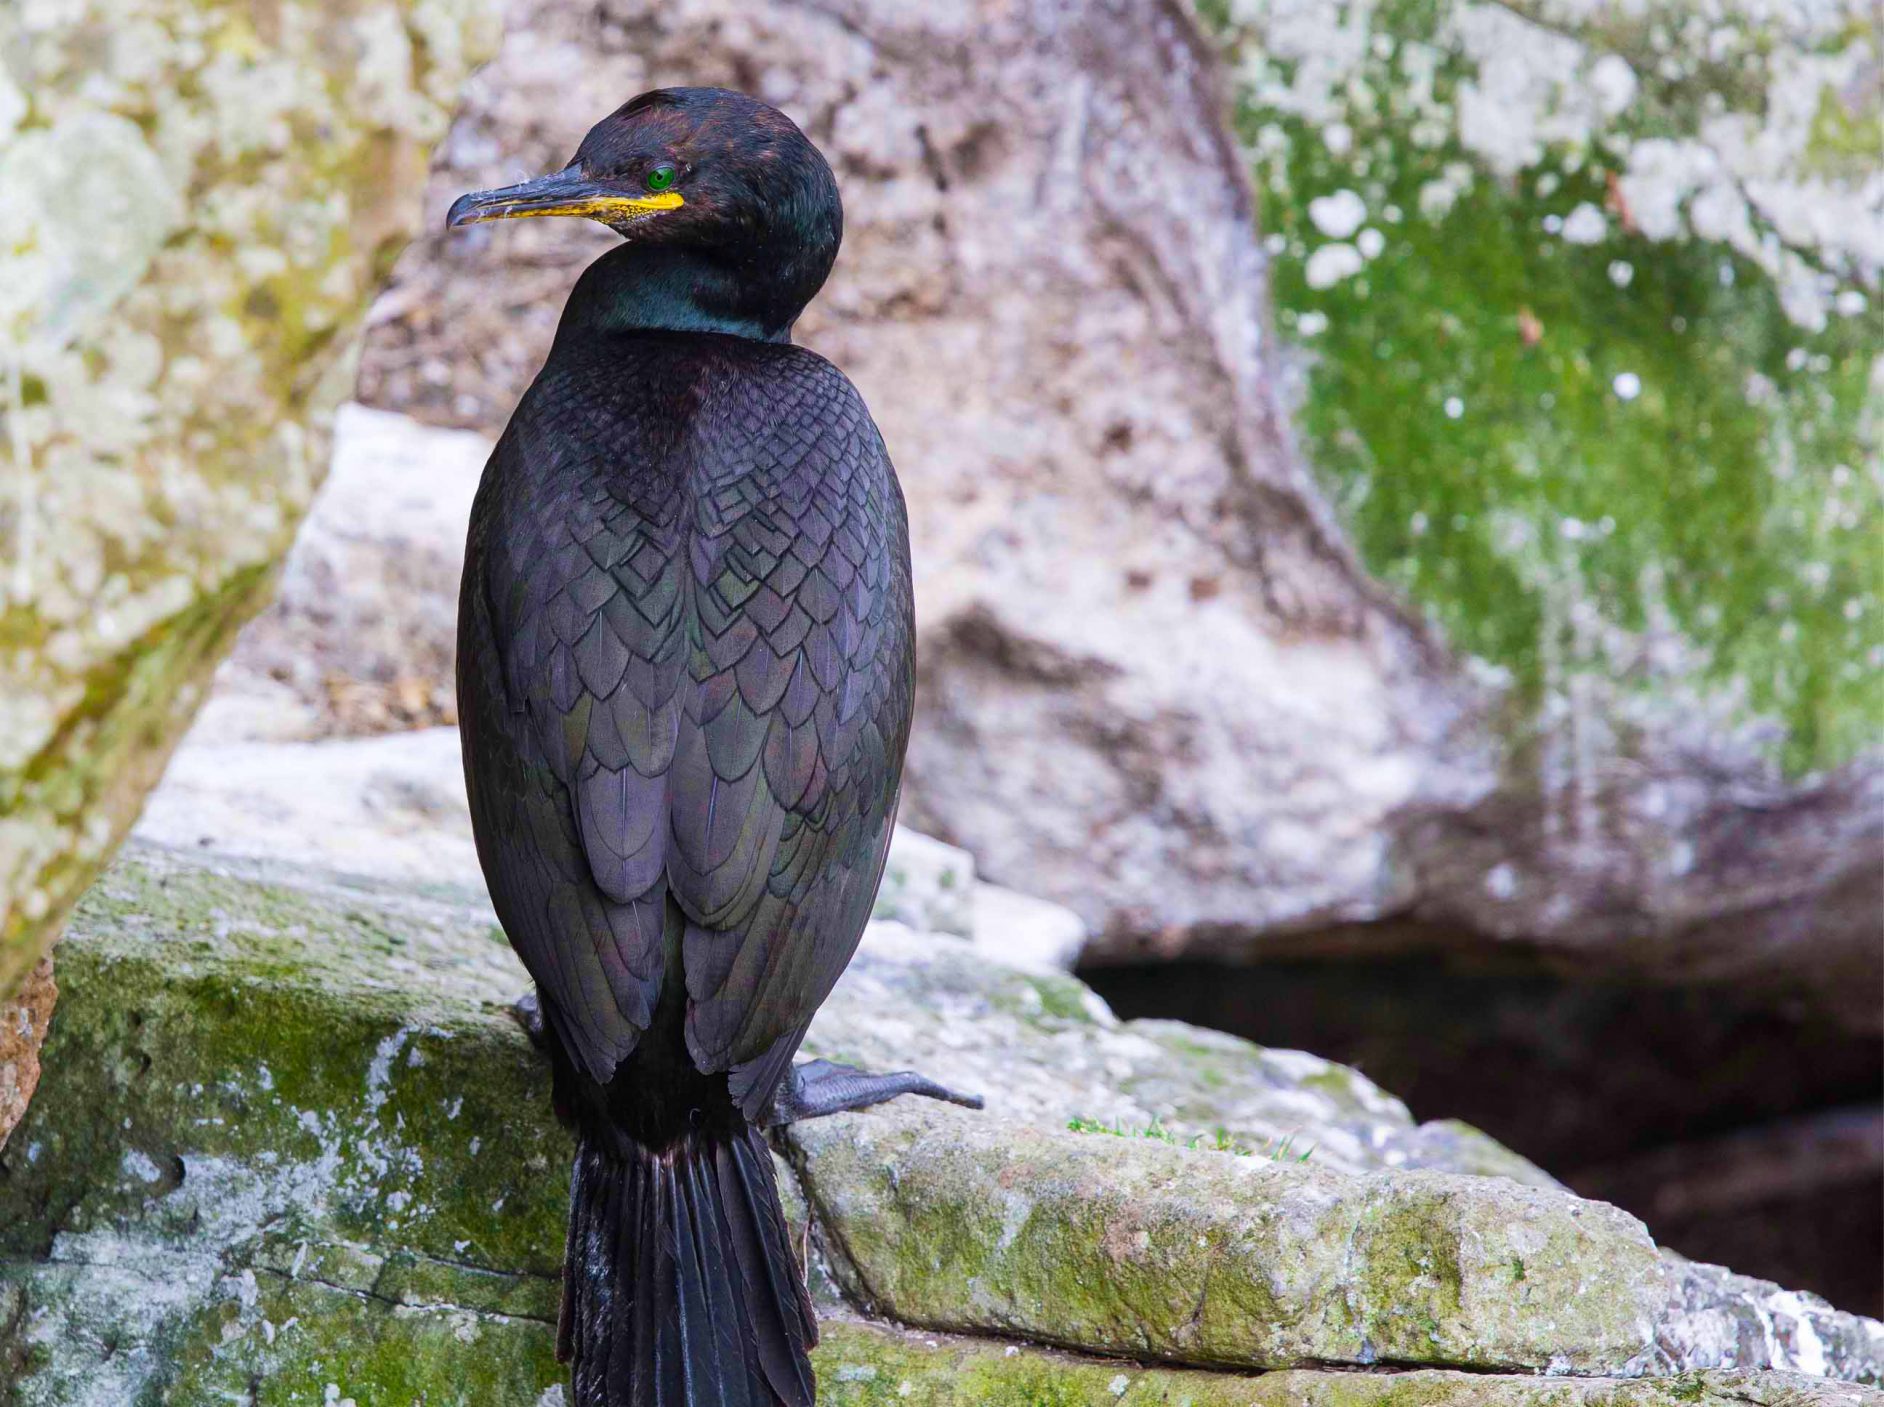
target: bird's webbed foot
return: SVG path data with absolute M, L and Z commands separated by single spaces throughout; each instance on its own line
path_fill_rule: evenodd
M 794 1066 L 774 1097 L 770 1126 L 778 1127 L 812 1118 L 869 1107 L 905 1095 L 919 1095 L 978 1110 L 985 1106 L 981 1096 L 960 1094 L 912 1071 L 875 1074 L 817 1058 Z
M 535 1049 L 540 1052 L 546 1052 L 548 1048 L 548 1035 L 546 1023 L 537 992 L 533 988 L 519 997 L 510 1007 L 510 1014 L 524 1032 Z

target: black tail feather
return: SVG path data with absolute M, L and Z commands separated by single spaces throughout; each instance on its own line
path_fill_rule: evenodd
M 691 1135 L 657 1154 L 619 1137 L 581 1140 L 573 1175 L 560 1351 L 572 1364 L 575 1407 L 815 1407 L 815 1381 L 807 1353 L 816 1340 L 815 1318 L 790 1244 L 768 1148 L 756 1129 L 742 1127 L 721 1133 Z

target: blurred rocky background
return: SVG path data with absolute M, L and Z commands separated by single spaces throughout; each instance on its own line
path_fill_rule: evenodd
M 920 620 L 920 699 L 903 819 L 968 853 L 898 849 L 904 871 L 952 874 L 971 916 L 937 916 L 934 884 L 916 928 L 971 933 L 981 911 L 1039 967 L 1070 963 L 1124 1017 L 1174 1017 L 1354 1065 L 1426 1119 L 1464 1118 L 1579 1191 L 1625 1206 L 1672 1250 L 1822 1293 L 1844 1310 L 1884 1312 L 1884 606 L 1879 590 L 1884 384 L 1884 44 L 1869 0 L 1769 5 L 1753 0 L 1207 0 L 1122 6 L 891 0 L 511 0 L 501 49 L 471 81 L 422 191 L 427 222 L 375 302 L 332 473 L 265 612 L 246 629 L 142 823 L 148 840 L 460 891 L 476 885 L 456 768 L 450 659 L 461 527 L 484 455 L 547 348 L 567 286 L 613 235 L 551 220 L 437 233 L 451 197 L 562 165 L 594 117 L 651 85 L 724 82 L 784 106 L 834 160 L 847 200 L 844 254 L 798 336 L 849 372 L 877 415 L 910 497 Z

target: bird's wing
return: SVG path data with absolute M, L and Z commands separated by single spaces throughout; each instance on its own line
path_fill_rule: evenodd
M 576 387 L 541 381 L 496 449 L 474 515 L 461 612 L 460 695 L 468 780 L 483 866 L 507 934 L 544 995 L 546 1013 L 572 1052 L 598 1081 L 607 1079 L 650 1023 L 662 980 L 666 931 L 667 777 L 674 757 L 685 663 L 683 530 L 677 516 L 624 505 L 607 490 L 620 458 L 606 439 L 580 433 L 587 400 Z
M 687 1044 L 701 1069 L 733 1069 L 737 1095 L 741 1068 L 777 1064 L 752 1101 L 763 1102 L 783 1065 L 763 1058 L 783 1041 L 792 1047 L 853 954 L 874 898 L 893 819 L 913 690 L 910 585 L 903 503 L 881 439 L 854 388 L 830 365 L 802 353 L 783 365 L 734 462 L 717 466 L 723 481 L 699 495 L 689 562 L 694 603 L 687 702 L 668 788 L 673 845 L 666 872 L 687 919 L 684 958 L 689 997 Z

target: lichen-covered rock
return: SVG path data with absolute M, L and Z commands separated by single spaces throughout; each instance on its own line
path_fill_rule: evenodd
M 459 907 L 342 889 L 301 890 L 136 856 L 116 864 L 74 917 L 60 952 L 66 998 L 55 1018 L 42 1090 L 3 1156 L 0 1261 L 13 1312 L 0 1312 L 0 1362 L 20 1365 L 13 1391 L 20 1406 L 162 1401 L 212 1404 L 256 1379 L 269 1386 L 261 1402 L 320 1402 L 328 1381 L 362 1402 L 528 1403 L 555 1378 L 551 1346 L 569 1142 L 545 1114 L 546 1072 L 499 1007 L 517 991 L 517 969 L 500 937 Z M 533 1339 L 512 1336 L 520 1320 L 542 1330 Z
M 444 130 L 463 77 L 496 37 L 489 0 L 83 0 L 0 10 L 0 344 L 0 481 L 0 931 L 0 993 L 11 992 L 133 817 L 238 625 L 255 609 L 325 466 L 326 419 L 351 378 L 353 335 L 366 305 L 414 226 L 427 146 Z
M 1767 1334 L 1713 1335 L 1708 1363 L 1878 1376 L 1884 1328 L 1719 1272 L 1684 1279 L 1621 1213 L 1506 1177 L 1461 1177 L 1457 1154 L 1525 1175 L 1525 1164 L 1471 1139 L 1426 1150 L 1445 1172 L 1392 1172 L 1421 1142 L 1404 1110 L 1352 1072 L 1166 1023 L 1117 1023 L 1071 978 L 999 967 L 958 937 L 877 926 L 813 1032 L 817 1054 L 919 1065 L 986 1091 L 989 1115 L 955 1121 L 912 1106 L 805 1127 L 789 1136 L 819 1286 L 890 1286 L 941 1323 L 1028 1322 L 1075 1356 L 1004 1342 L 940 1343 L 853 1321 L 861 1306 L 830 1303 L 831 1333 L 817 1360 L 833 1404 L 1158 1401 L 1394 1404 L 1439 1401 L 1453 1378 L 1405 1378 L 1410 1397 L 1341 1395 L 1389 1383 L 1344 1375 L 1185 1374 L 1101 1360 L 1123 1348 L 1122 1305 L 1145 1317 L 1135 1353 L 1267 1360 L 1327 1347 L 1344 1356 L 1604 1370 L 1634 1345 L 1637 1370 L 1687 1371 L 1678 1339 L 1731 1298 L 1712 1326 L 1752 1310 Z M 504 1010 L 523 978 L 483 907 L 455 894 L 132 846 L 79 906 L 61 953 L 62 1002 L 49 1037 L 46 1081 L 0 1165 L 0 1407 L 357 1403 L 362 1407 L 546 1407 L 558 1401 L 553 1344 L 569 1141 L 549 1116 L 547 1071 Z M 1790 1378 L 1686 1377 L 1638 1386 L 1472 1375 L 1477 1402 L 1643 1405 L 1790 1386 Z M 1110 1281 L 964 1279 L 959 1261 L 924 1268 L 924 1246 L 1015 1267 L 1016 1245 L 1078 1267 L 1096 1243 Z M 1160 1127 L 1070 1132 L 1066 1109 L 1090 1107 L 1113 1079 L 1123 1112 L 1149 1108 Z M 990 1169 L 1003 1157 L 1009 1173 L 959 1225 L 932 1235 L 962 1194 L 936 1168 Z M 1285 1251 L 1252 1275 L 1237 1251 L 1266 1241 Z M 1147 1193 L 1097 1241 L 1092 1233 L 1130 1188 Z M 1301 1142 L 1257 1143 L 1292 1108 Z M 895 1151 L 904 1189 L 889 1196 L 877 1155 Z M 855 1209 L 873 1200 L 884 1214 L 864 1242 Z M 1181 1221 L 1205 1235 L 1193 1249 L 1166 1234 Z M 1246 1155 L 1192 1150 L 1190 1130 Z M 1023 1199 L 1044 1215 L 1000 1219 Z
M 1237 132 L 1251 155 L 1279 325 L 1305 361 L 1296 423 L 1369 568 L 1410 596 L 1507 688 L 1505 785 L 1454 819 L 1430 813 L 1400 840 L 1424 917 L 1590 953 L 1625 935 L 1618 959 L 1654 971 L 1683 971 L 1684 954 L 1705 950 L 1708 973 L 1816 1005 L 1875 1033 L 1880 931 L 1868 893 L 1884 837 L 1884 773 L 1876 747 L 1884 621 L 1873 560 L 1884 513 L 1884 121 L 1884 33 L 1868 0 L 1801 6 L 1657 0 L 1621 7 L 1590 0 L 1231 0 L 1199 6 L 1233 68 Z
M 1431 609 L 1455 642 L 1512 672 L 1546 743 L 1539 774 L 1563 781 L 1676 710 L 1721 733 L 1759 720 L 1747 743 L 1807 772 L 1875 748 L 1884 629 L 1872 563 L 1879 520 L 1879 392 L 1884 374 L 1884 35 L 1870 0 L 1778 7 L 1747 0 L 1651 0 L 1623 8 L 1593 0 L 1366 0 L 1231 0 L 1212 8 L 1236 73 L 1238 131 L 1254 154 L 1280 323 L 1310 355 L 1301 426 L 1371 565 Z

